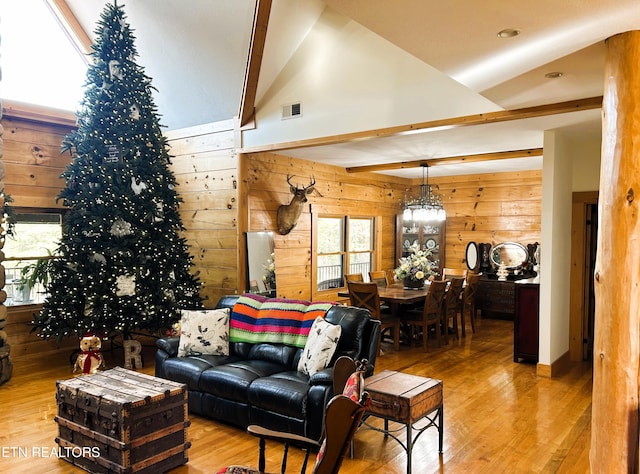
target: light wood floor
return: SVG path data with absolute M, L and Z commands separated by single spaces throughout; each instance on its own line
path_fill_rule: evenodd
M 534 364 L 514 363 L 512 359 L 512 322 L 486 319 L 478 323 L 477 332 L 441 348 L 434 347 L 425 355 L 419 347 L 403 347 L 397 353 L 384 343 L 385 355 L 377 359 L 376 370 L 391 369 L 441 379 L 444 385 L 444 453 L 439 457 L 437 450 L 437 429 L 429 428 L 418 440 L 414 449 L 413 472 L 417 474 L 430 473 L 588 473 L 588 454 L 590 434 L 592 376 L 590 363 L 577 363 L 562 377 L 550 379 L 536 377 Z M 61 473 L 85 472 L 63 461 L 38 453 L 51 453 L 58 428 L 52 418 L 56 415 L 55 381 L 72 377 L 67 352 L 56 357 L 14 359 L 14 376 L 0 388 L 0 404 L 2 411 L 0 426 L 0 472 Z M 200 474 L 216 472 L 221 466 L 234 463 L 257 465 L 257 440 L 240 429 L 191 415 L 189 463 L 172 471 L 176 474 Z M 373 431 L 362 431 L 356 434 L 354 459 L 345 459 L 341 473 L 406 473 L 406 455 L 396 442 Z M 273 472 L 279 472 L 281 449 L 277 444 L 267 444 L 268 468 Z M 289 472 L 297 472 L 303 457 L 301 451 L 290 451 Z M 153 374 L 153 349 L 148 347 L 143 372 Z M 121 352 L 105 353 L 108 366 L 120 365 Z

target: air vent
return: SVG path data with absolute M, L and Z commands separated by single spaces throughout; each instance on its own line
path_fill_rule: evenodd
M 287 119 L 296 118 L 302 116 L 302 108 L 300 102 L 284 105 L 282 107 L 282 120 Z

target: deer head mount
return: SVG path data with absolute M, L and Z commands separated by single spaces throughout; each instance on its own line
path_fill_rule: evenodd
M 309 186 L 295 186 L 291 184 L 290 179 L 294 176 L 288 175 L 287 178 L 287 182 L 290 187 L 290 192 L 294 195 L 290 203 L 286 205 L 280 205 L 277 211 L 277 226 L 279 234 L 284 235 L 288 234 L 295 226 L 301 214 L 303 204 L 307 202 L 307 195 L 314 191 L 315 179 L 312 175 Z

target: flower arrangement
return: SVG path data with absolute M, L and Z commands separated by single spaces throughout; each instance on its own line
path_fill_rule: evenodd
M 399 266 L 394 271 L 396 278 L 401 281 L 406 280 L 419 281 L 423 281 L 436 274 L 434 269 L 436 264 L 429 259 L 432 254 L 429 249 L 422 250 L 416 245 L 414 245 L 409 248 L 411 254 L 405 257 L 399 258 Z
M 267 289 L 274 289 L 276 284 L 275 267 L 275 254 L 271 253 L 270 257 L 263 266 L 264 268 L 264 273 L 262 279 Z

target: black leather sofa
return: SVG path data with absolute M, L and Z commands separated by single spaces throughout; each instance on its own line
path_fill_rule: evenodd
M 348 306 L 333 305 L 326 314 L 325 321 L 342 326 L 340 339 L 329 368 L 319 371 L 310 377 L 296 369 L 303 349 L 281 344 L 261 343 L 257 344 L 230 342 L 229 356 L 208 355 L 177 357 L 179 337 L 158 339 L 155 366 L 155 376 L 186 384 L 188 388 L 188 403 L 190 412 L 246 428 L 249 424 L 257 424 L 275 430 L 293 433 L 310 438 L 320 440 L 323 430 L 323 418 L 325 407 L 333 395 L 332 380 L 333 370 L 332 365 L 338 357 L 345 355 L 355 359 L 368 359 L 367 376 L 373 374 L 378 348 L 378 340 L 380 333 L 380 321 L 373 319 L 367 310 Z M 239 296 L 223 296 L 215 308 L 232 308 Z

